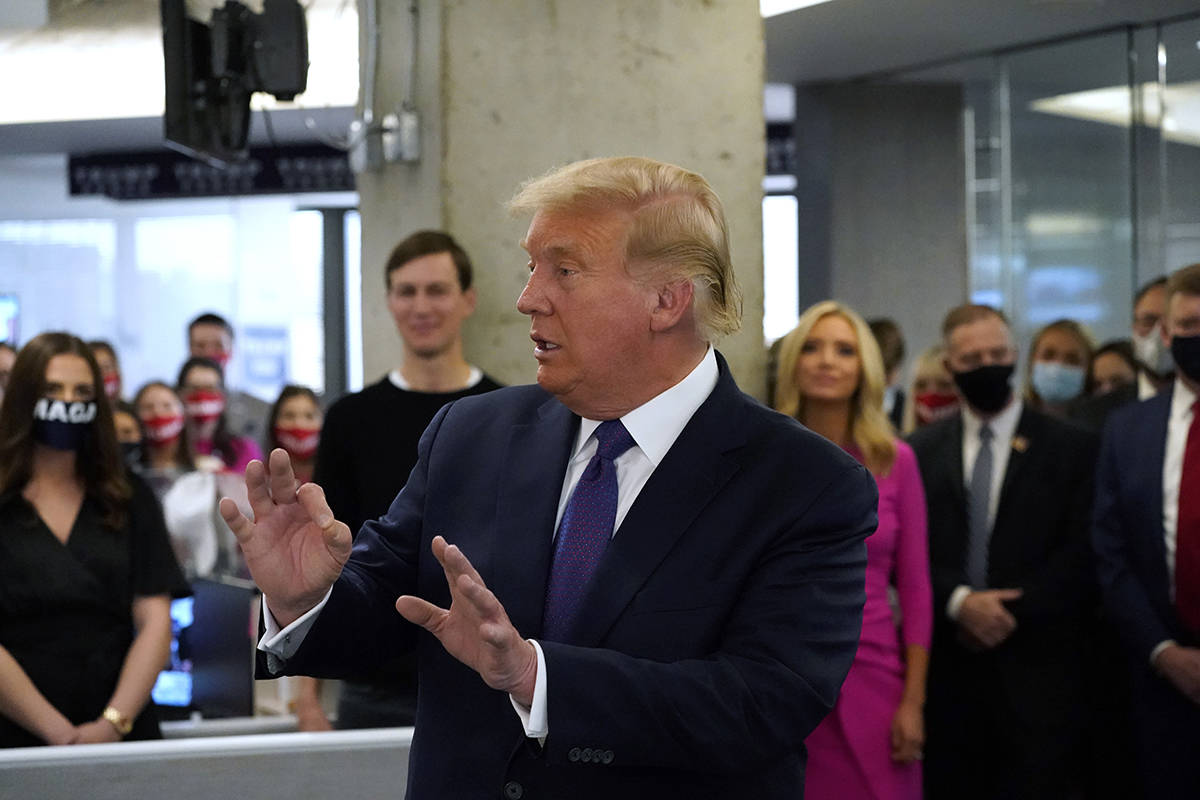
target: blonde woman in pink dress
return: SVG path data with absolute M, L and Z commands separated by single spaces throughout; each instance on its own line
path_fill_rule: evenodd
M 827 300 L 808 309 L 780 345 L 775 406 L 847 450 L 871 470 L 879 489 L 879 527 L 869 539 L 863 626 L 858 652 L 832 712 L 806 740 L 808 759 L 804 797 L 808 800 L 894 800 L 922 797 L 923 706 L 932 624 L 932 594 L 928 564 L 925 498 L 914 454 L 908 445 L 896 438 L 883 411 L 884 372 L 880 352 L 866 324 L 856 312 L 841 304 Z

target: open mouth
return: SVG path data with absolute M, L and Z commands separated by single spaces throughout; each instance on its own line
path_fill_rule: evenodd
M 531 337 L 535 344 L 535 352 L 545 353 L 559 349 L 559 345 L 553 342 L 533 336 Z

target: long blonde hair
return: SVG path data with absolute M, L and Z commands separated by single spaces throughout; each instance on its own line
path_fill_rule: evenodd
M 851 399 L 850 437 L 862 454 L 867 467 L 877 476 L 887 475 L 895 459 L 896 449 L 894 432 L 883 410 L 885 379 L 882 357 L 878 345 L 862 317 L 844 304 L 831 300 L 817 303 L 802 314 L 795 328 L 784 337 L 781 343 L 777 367 L 775 409 L 804 422 L 805 416 L 805 401 L 796 379 L 796 366 L 804 344 L 816 324 L 825 316 L 836 315 L 846 320 L 855 332 L 861 369 L 859 383 Z

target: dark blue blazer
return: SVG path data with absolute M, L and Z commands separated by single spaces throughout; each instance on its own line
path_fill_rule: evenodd
M 804 738 L 830 710 L 855 653 L 864 601 L 865 539 L 876 526 L 876 489 L 870 474 L 837 447 L 740 392 L 720 356 L 718 383 L 647 482 L 603 556 L 570 642 L 540 641 L 547 663 L 549 734 L 543 746 L 527 738 L 506 694 L 488 688 L 477 675 L 448 655 L 433 637 L 402 620 L 392 606 L 397 595 L 413 592 L 444 607 L 450 603 L 445 577 L 429 550 L 432 537 L 441 534 L 464 550 L 523 636 L 539 639 L 557 506 L 580 419 L 537 386 L 514 387 L 454 402 L 438 413 L 421 440 L 418 463 L 385 517 L 365 525 L 329 602 L 286 671 L 323 677 L 344 677 L 416 642 L 420 668 L 418 711 L 408 776 L 409 798 L 789 798 L 803 794 Z
M 1163 527 L 1163 469 L 1168 420 L 1174 389 L 1169 389 L 1143 402 L 1132 404 L 1113 411 L 1105 427 L 1097 473 L 1092 538 L 1097 560 L 1098 573 L 1108 611 L 1135 659 L 1148 666 L 1152 649 L 1164 640 L 1181 638 L 1182 633 L 1170 595 Z
M 1131 709 L 1138 748 L 1138 762 L 1146 797 L 1192 797 L 1200 783 L 1200 706 L 1195 705 L 1152 668 L 1149 658 L 1155 646 L 1169 638 L 1193 647 L 1200 645 L 1182 629 L 1170 593 L 1163 528 L 1163 466 L 1170 409 L 1174 388 L 1141 402 L 1113 411 L 1105 428 L 1097 474 L 1092 536 L 1106 608 L 1130 654 Z

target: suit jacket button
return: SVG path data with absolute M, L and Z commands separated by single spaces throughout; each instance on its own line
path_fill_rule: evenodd
M 611 764 L 614 758 L 613 751 L 609 750 L 603 750 L 600 755 L 599 758 L 601 762 L 606 765 Z
M 588 763 L 592 762 L 593 758 L 593 750 L 590 748 L 584 748 L 581 752 L 580 756 L 580 760 L 584 763 Z
M 580 748 L 576 747 L 569 750 L 568 755 L 568 760 L 571 762 L 579 762 L 581 754 Z
M 523 797 L 524 791 L 522 784 L 516 781 L 509 781 L 503 786 L 504 796 L 510 800 L 519 800 Z

